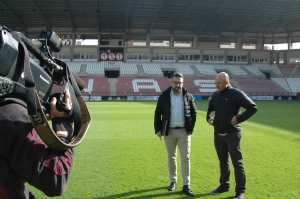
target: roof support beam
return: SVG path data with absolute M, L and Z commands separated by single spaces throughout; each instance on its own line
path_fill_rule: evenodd
M 73 19 L 73 17 L 67 1 L 68 0 L 62 0 L 65 8 L 66 13 L 70 22 L 70 25 L 72 28 L 74 32 L 76 28 L 75 23 Z
M 214 18 L 216 14 L 218 14 L 229 1 L 230 0 L 227 0 L 217 8 L 216 11 L 211 13 L 208 17 L 201 21 L 196 25 L 194 29 L 194 33 L 198 33 L 202 31 Z M 202 24 L 203 24 L 199 29 L 198 27 Z M 204 22 L 206 23 L 203 23 Z
M 230 24 L 229 23 L 224 23 L 221 27 L 220 29 L 224 32 L 226 32 L 226 27 L 231 26 L 229 25 L 231 24 L 235 24 L 245 19 L 246 14 L 253 10 L 253 8 L 254 8 L 263 0 L 258 0 L 253 4 L 252 5 L 252 6 L 247 9 L 245 9 L 247 10 L 241 13 L 244 13 L 240 16 L 237 16 L 237 15 L 232 18 L 237 19 L 235 20 L 230 22 Z M 242 30 L 244 27 L 239 28 Z
M 193 8 L 194 5 L 197 0 L 194 0 L 191 4 L 189 8 L 187 10 L 184 15 L 179 22 L 177 22 L 173 23 L 173 25 L 172 29 L 175 31 L 181 24 L 186 17 L 190 12 L 191 8 Z
M 259 16 L 254 19 L 256 20 L 252 20 L 252 23 L 247 26 L 243 27 L 245 33 L 246 31 L 254 28 L 259 29 L 261 30 L 256 31 L 258 32 L 262 35 L 272 34 L 277 28 L 279 28 L 283 20 L 282 20 L 287 13 L 288 12 L 288 8 L 290 5 L 294 0 L 289 0 L 289 2 L 284 2 L 284 4 L 281 2 L 280 2 L 275 6 L 271 9 Z M 267 26 L 266 27 L 263 23 L 262 25 L 262 18 L 264 17 L 268 14 L 275 13 L 282 13 L 279 17 L 279 19 L 274 22 L 269 22 L 271 23 Z M 287 33 L 288 29 L 287 27 L 286 30 L 283 31 L 286 33 Z M 285 8 L 283 8 L 283 5 L 285 5 Z M 259 28 L 260 25 L 263 28 Z
M 96 16 L 98 20 L 98 31 L 99 33 L 101 29 L 100 26 L 101 26 L 100 19 L 100 14 L 99 5 L 99 1 L 97 0 L 96 3 Z
M 2 0 L 1 0 L 2 2 L 9 11 L 10 12 L 5 12 L 5 10 L 1 11 L 2 12 L 10 18 L 11 18 L 11 19 L 15 25 L 17 27 L 21 30 L 24 31 L 26 28 L 26 26 L 23 20 L 9 7 L 7 3 Z M 5 21 L 0 22 L 4 24 L 2 25 L 6 25 L 5 22 Z M 19 22 L 16 22 L 15 18 L 17 18 Z M 12 14 L 14 16 L 9 16 Z M 12 27 L 7 27 L 10 28 Z
M 35 0 L 32 0 L 32 2 L 33 2 L 36 9 L 37 9 L 37 13 L 38 17 L 37 18 L 41 19 L 43 21 L 44 27 L 48 29 L 52 29 L 49 21 L 47 18 L 40 9 L 37 4 Z
M 150 30 L 153 26 L 155 22 L 158 15 L 158 13 L 160 9 L 161 8 L 164 1 L 165 0 L 161 0 L 161 1 L 160 5 L 159 5 L 154 13 L 155 13 L 154 16 L 154 18 L 151 23 L 150 28 Z
M 126 32 L 126 28 L 129 26 L 130 26 L 127 21 L 128 20 L 128 16 L 130 7 L 130 0 L 128 0 L 127 4 L 126 17 L 125 15 L 124 26 L 124 32 Z

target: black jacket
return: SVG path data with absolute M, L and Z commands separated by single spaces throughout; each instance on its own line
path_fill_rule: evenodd
M 240 124 L 252 116 L 257 111 L 257 107 L 255 103 L 243 92 L 238 89 L 229 86 L 221 92 L 217 91 L 213 94 L 208 106 L 208 112 L 207 110 L 206 120 L 208 121 L 209 118 L 214 117 L 213 124 L 215 132 L 221 134 L 233 132 L 238 131 L 242 129 Z M 238 123 L 233 127 L 231 123 L 231 119 L 236 116 Z M 241 111 L 242 107 L 246 109 L 242 114 Z
M 21 199 L 28 199 L 35 198 L 25 185 L 26 182 L 38 189 L 48 196 L 57 196 L 62 195 L 65 191 L 70 178 L 73 167 L 74 151 L 75 150 L 71 149 L 64 151 L 56 151 L 47 146 L 41 139 L 33 127 L 29 118 L 27 108 L 17 103 L 1 103 L 0 106 L 0 198 Z M 58 124 L 64 123 L 67 127 L 72 125 L 67 118 L 58 118 Z M 52 121 L 53 126 L 56 123 Z
M 171 87 L 167 89 L 159 96 L 155 112 L 154 123 L 155 133 L 161 131 L 162 125 L 162 120 L 166 120 L 168 121 L 166 131 L 166 135 L 168 135 L 170 117 L 171 101 L 170 95 L 171 91 Z M 188 134 L 192 134 L 195 125 L 197 112 L 196 106 L 194 102 L 194 98 L 192 94 L 188 93 L 186 89 L 184 88 L 183 87 L 182 91 L 184 102 L 185 125 L 186 130 Z

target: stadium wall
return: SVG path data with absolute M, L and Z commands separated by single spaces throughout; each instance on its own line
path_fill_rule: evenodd
M 300 49 L 294 50 L 284 50 L 278 51 L 266 50 L 244 49 L 231 49 L 209 48 L 195 47 L 191 48 L 183 47 L 138 47 L 130 47 L 126 46 L 128 47 L 124 47 L 124 52 L 125 60 L 126 62 L 126 53 L 145 53 L 149 54 L 151 60 L 151 55 L 156 54 L 173 54 L 178 57 L 178 54 L 193 54 L 202 56 L 205 55 L 213 55 L 236 56 L 247 56 L 248 64 L 252 64 L 251 60 L 254 58 L 259 58 L 266 59 L 268 64 L 273 64 L 274 60 L 278 64 L 284 64 L 297 63 L 290 59 L 298 58 L 300 61 Z M 55 58 L 57 54 L 65 53 L 69 54 L 70 59 L 64 61 L 72 61 L 73 55 L 75 53 L 97 53 L 97 61 L 99 61 L 99 49 L 102 47 L 110 48 L 107 46 L 78 46 L 76 45 L 72 46 L 64 45 L 60 53 L 56 53 Z M 177 62 L 176 58 L 173 62 Z M 89 61 L 87 60 L 80 60 L 83 61 Z M 112 45 L 111 48 L 115 48 Z M 138 61 L 143 61 L 142 59 Z

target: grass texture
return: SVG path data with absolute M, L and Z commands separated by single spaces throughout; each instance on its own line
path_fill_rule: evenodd
M 153 121 L 156 101 L 103 101 L 101 102 L 88 102 L 88 106 L 91 113 L 93 121 L 86 137 L 80 145 L 75 148 L 75 164 L 70 182 L 64 195 L 56 198 L 73 199 L 115 199 L 119 198 L 142 199 L 154 198 L 159 199 L 174 199 L 191 198 L 181 193 L 182 183 L 180 165 L 180 160 L 178 156 L 178 172 L 179 176 L 177 189 L 171 193 L 166 189 L 169 183 L 167 164 L 167 155 L 164 143 L 154 133 Z M 256 101 L 259 111 L 251 118 L 242 124 L 243 130 L 242 147 L 247 179 L 247 190 L 244 198 L 255 199 L 293 199 L 300 198 L 300 131 L 300 101 Z M 220 199 L 233 198 L 235 185 L 233 169 L 231 165 L 231 191 L 216 196 L 209 193 L 219 185 L 219 166 L 216 153 L 213 144 L 213 129 L 205 120 L 208 101 L 196 101 L 198 112 L 196 126 L 192 136 L 191 157 L 191 187 L 195 194 L 195 198 Z M 49 198 L 34 188 L 29 186 L 38 199 Z

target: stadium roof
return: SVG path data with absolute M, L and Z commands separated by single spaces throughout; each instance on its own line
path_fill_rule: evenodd
M 46 0 L 24 0 L 20 1 L 12 0 L 0 0 L 0 23 L 13 30 L 21 31 L 27 34 L 33 33 L 45 29 L 53 29 L 55 32 L 63 34 L 76 33 L 87 34 L 87 39 L 89 33 L 105 33 L 113 35 L 119 35 L 126 40 L 130 40 L 131 36 L 137 39 L 146 39 L 147 34 L 158 35 L 156 39 L 164 39 L 164 36 L 170 34 L 185 36 L 197 35 L 200 37 L 218 37 L 223 36 L 229 33 L 237 35 L 251 35 L 258 38 L 263 36 L 276 37 L 295 37 L 300 31 L 300 0 Z

